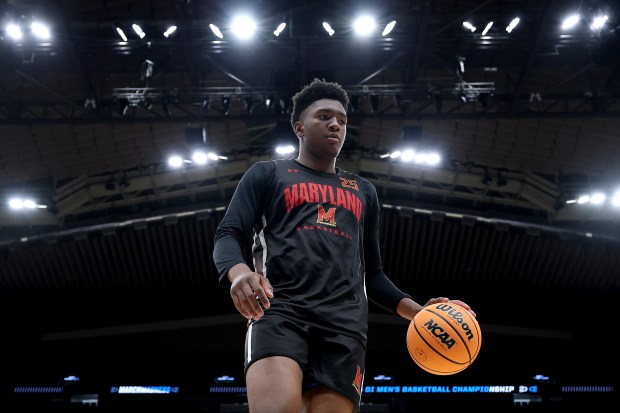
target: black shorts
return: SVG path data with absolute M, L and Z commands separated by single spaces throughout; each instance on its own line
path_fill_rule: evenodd
M 365 345 L 360 341 L 352 337 L 310 326 L 275 315 L 267 313 L 257 321 L 252 320 L 249 324 L 246 335 L 245 352 L 245 372 L 253 362 L 263 358 L 273 356 L 285 356 L 297 361 L 303 372 L 302 391 L 305 392 L 319 385 L 323 385 L 334 390 L 350 399 L 359 408 L 363 384 L 363 378 L 365 370 Z

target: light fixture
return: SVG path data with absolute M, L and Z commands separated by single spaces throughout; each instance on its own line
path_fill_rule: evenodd
M 608 15 L 601 15 L 603 16 L 599 16 L 595 17 L 590 27 L 593 31 L 601 29 L 604 26 L 608 19 Z
M 510 34 L 519 23 L 520 22 L 520 18 L 516 17 L 517 18 L 514 18 L 506 28 L 506 31 Z
M 475 32 L 476 31 L 476 27 L 474 26 L 469 22 L 466 21 L 462 23 L 463 27 L 471 31 L 471 32 Z
M 145 34 L 141 27 L 137 24 L 132 24 L 132 27 L 135 32 L 141 39 L 145 37 Z
M 6 30 L 6 31 L 9 36 L 10 37 L 15 40 L 20 40 L 23 36 L 22 30 L 21 29 L 17 24 L 11 23 L 7 25 Z
M 154 62 L 148 59 L 146 59 L 143 63 L 143 65 L 142 80 L 146 80 L 146 81 L 150 80 L 153 76 L 154 66 Z
M 253 36 L 256 29 L 256 24 L 254 20 L 248 16 L 242 15 L 234 18 L 231 24 L 231 28 L 233 33 L 237 38 L 245 40 L 249 39 Z
M 126 42 L 128 41 L 128 39 L 123 30 L 118 26 L 115 27 L 117 32 L 123 41 Z
M 42 23 L 37 21 L 33 21 L 31 24 L 31 30 L 34 35 L 39 38 L 42 39 L 46 40 L 50 38 L 51 36 L 50 32 L 48 27 Z
M 274 31 L 274 33 L 273 31 L 274 36 L 279 37 L 279 36 L 285 28 L 286 27 L 286 23 L 282 22 L 283 23 L 280 23 Z
M 381 35 L 384 36 L 385 36 L 392 32 L 396 24 L 396 22 L 397 21 L 393 20 L 386 25 Z
M 457 56 L 456 58 L 457 62 L 457 74 L 461 75 L 465 73 L 465 66 L 464 61 L 465 63 L 466 58 L 461 56 Z
M 489 31 L 493 25 L 493 21 L 490 21 L 485 27 L 482 33 L 481 32 L 481 36 L 486 36 Z
M 217 26 L 213 24 L 209 24 L 209 26 L 211 30 L 215 35 L 217 37 L 221 39 L 225 38 L 224 37 L 218 26 Z
M 565 19 L 563 21 L 561 27 L 561 29 L 566 30 L 570 29 L 576 26 L 580 20 L 581 16 L 577 13 L 576 13 L 569 16 Z
M 221 98 L 222 108 L 222 112 L 224 115 L 228 115 L 231 102 L 231 98 L 227 96 L 225 96 Z
M 274 108 L 273 107 L 274 100 L 272 96 L 268 96 L 266 97 L 265 98 L 265 105 L 267 110 L 270 111 Z
M 279 100 L 279 105 L 281 114 L 285 114 L 288 113 L 290 99 L 284 98 L 281 97 Z
M 372 17 L 368 16 L 361 16 L 355 20 L 353 24 L 354 30 L 357 35 L 362 36 L 369 36 L 375 30 L 376 26 L 376 22 Z
M 334 35 L 335 33 L 335 32 L 331 26 L 328 22 L 324 22 L 323 21 L 322 26 L 326 32 L 327 32 L 330 37 Z
M 164 33 L 163 32 L 164 37 L 168 38 L 170 36 L 177 30 L 177 26 L 173 25 L 171 26 L 169 26 Z

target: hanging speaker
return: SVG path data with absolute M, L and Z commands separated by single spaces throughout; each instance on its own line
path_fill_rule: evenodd
M 206 132 L 205 128 L 186 128 L 185 130 L 186 142 L 191 145 L 200 145 L 206 143 Z

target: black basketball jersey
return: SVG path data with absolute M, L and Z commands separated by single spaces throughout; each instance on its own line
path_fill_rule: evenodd
M 313 170 L 292 159 L 258 162 L 248 169 L 240 181 L 224 217 L 217 230 L 213 255 L 222 284 L 230 285 L 226 275 L 231 266 L 244 262 L 268 278 L 274 289 L 274 297 L 268 311 L 311 325 L 353 336 L 365 343 L 368 317 L 368 297 L 393 312 L 399 301 L 408 295 L 396 288 L 383 272 L 378 241 L 378 228 L 379 206 L 376 188 L 367 180 L 338 168 L 335 173 L 324 173 Z

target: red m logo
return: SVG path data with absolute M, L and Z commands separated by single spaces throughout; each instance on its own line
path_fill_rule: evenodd
M 328 208 L 330 209 L 326 212 L 322 205 L 318 205 L 318 211 L 317 224 L 322 224 L 331 226 L 335 227 L 336 226 L 335 217 L 335 212 L 336 208 L 334 207 Z

